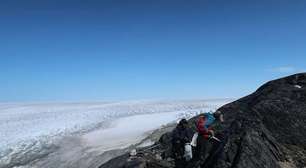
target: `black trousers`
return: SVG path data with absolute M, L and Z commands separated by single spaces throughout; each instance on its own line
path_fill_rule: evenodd
M 187 164 L 187 163 L 184 158 L 180 159 L 175 159 L 175 168 L 186 168 Z
M 191 161 L 190 162 L 186 162 L 185 159 L 175 159 L 175 167 L 178 168 L 194 168 L 199 166 L 203 164 L 205 160 L 206 155 L 208 150 L 208 140 L 204 138 L 204 136 L 203 135 L 199 135 L 197 139 L 197 146 L 194 148 L 193 153 L 193 157 Z
M 186 165 L 187 163 L 184 157 L 184 143 L 182 142 L 178 141 L 174 143 L 173 144 L 172 148 L 173 152 L 175 161 L 175 168 L 186 168 Z
M 193 157 L 191 161 L 187 164 L 186 168 L 197 168 L 201 166 L 204 163 L 206 154 L 207 152 L 207 148 L 208 140 L 207 140 L 202 136 L 204 135 L 199 135 L 197 139 L 197 145 L 193 150 Z
M 197 146 L 195 147 L 194 156 L 193 158 L 198 161 L 201 160 L 199 161 L 204 161 L 205 159 L 205 158 L 207 151 L 207 146 L 208 140 L 203 137 L 203 135 L 199 135 L 197 139 Z

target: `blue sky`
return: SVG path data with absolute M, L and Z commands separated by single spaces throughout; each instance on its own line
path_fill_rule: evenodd
M 154 99 L 181 99 L 239 97 L 249 94 L 266 81 L 306 70 L 306 1 L 302 0 L 190 0 L 93 0 L 89 1 L 81 0 L 56 0 L 32 1 L 0 0 L 0 101 L 4 102 L 17 101 L 55 101 Z

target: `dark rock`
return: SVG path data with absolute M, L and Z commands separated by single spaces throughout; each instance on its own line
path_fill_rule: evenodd
M 306 139 L 306 74 L 297 74 L 288 77 L 272 81 L 267 83 L 261 87 L 254 93 L 241 99 L 222 107 L 218 109 L 224 113 L 226 122 L 222 124 L 220 130 L 228 138 L 224 148 L 220 155 L 226 156 L 217 158 L 210 167 L 258 167 L 284 167 L 284 163 L 293 167 L 306 167 L 306 150 L 305 152 Z M 300 152 L 299 157 L 295 154 L 298 150 Z M 297 84 L 301 88 L 296 88 Z M 225 162 L 229 166 L 224 166 Z
M 211 143 L 211 150 L 205 162 L 201 167 L 208 168 L 290 168 L 306 168 L 306 73 L 302 73 L 272 81 L 265 84 L 252 94 L 222 107 L 219 110 L 224 113 L 225 122 L 221 124 L 217 122 L 214 126 L 218 133 L 218 137 L 223 141 L 220 143 Z M 154 167 L 173 167 L 173 163 L 169 162 L 171 155 L 171 133 L 166 133 L 161 138 L 156 147 L 144 152 L 147 155 L 139 156 L 140 160 L 149 168 Z M 123 155 L 110 161 L 101 167 L 117 168 L 126 166 L 128 157 L 122 160 Z M 154 157 L 155 154 L 163 155 L 163 161 L 159 160 Z M 194 128 L 195 117 L 190 120 L 190 126 Z M 164 163 L 159 166 L 158 163 Z M 111 163 L 119 163 L 116 165 Z

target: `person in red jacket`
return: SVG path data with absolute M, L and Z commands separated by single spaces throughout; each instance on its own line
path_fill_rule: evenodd
M 223 122 L 223 116 L 221 112 L 219 111 L 214 112 L 216 113 L 205 113 L 199 116 L 196 125 L 198 133 L 197 141 L 197 145 L 195 149 L 194 155 L 194 159 L 204 161 L 206 157 L 206 153 L 207 143 L 210 138 L 214 136 L 214 132 L 211 126 L 216 120 Z

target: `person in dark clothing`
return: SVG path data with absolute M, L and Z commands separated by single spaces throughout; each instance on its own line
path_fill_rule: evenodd
M 189 128 L 188 123 L 186 119 L 182 119 L 178 124 L 172 133 L 172 148 L 173 156 L 175 160 L 175 167 L 178 168 L 185 168 L 187 163 L 186 159 L 184 157 L 185 149 L 185 145 L 186 143 L 190 143 L 191 140 L 193 135 L 193 131 Z

